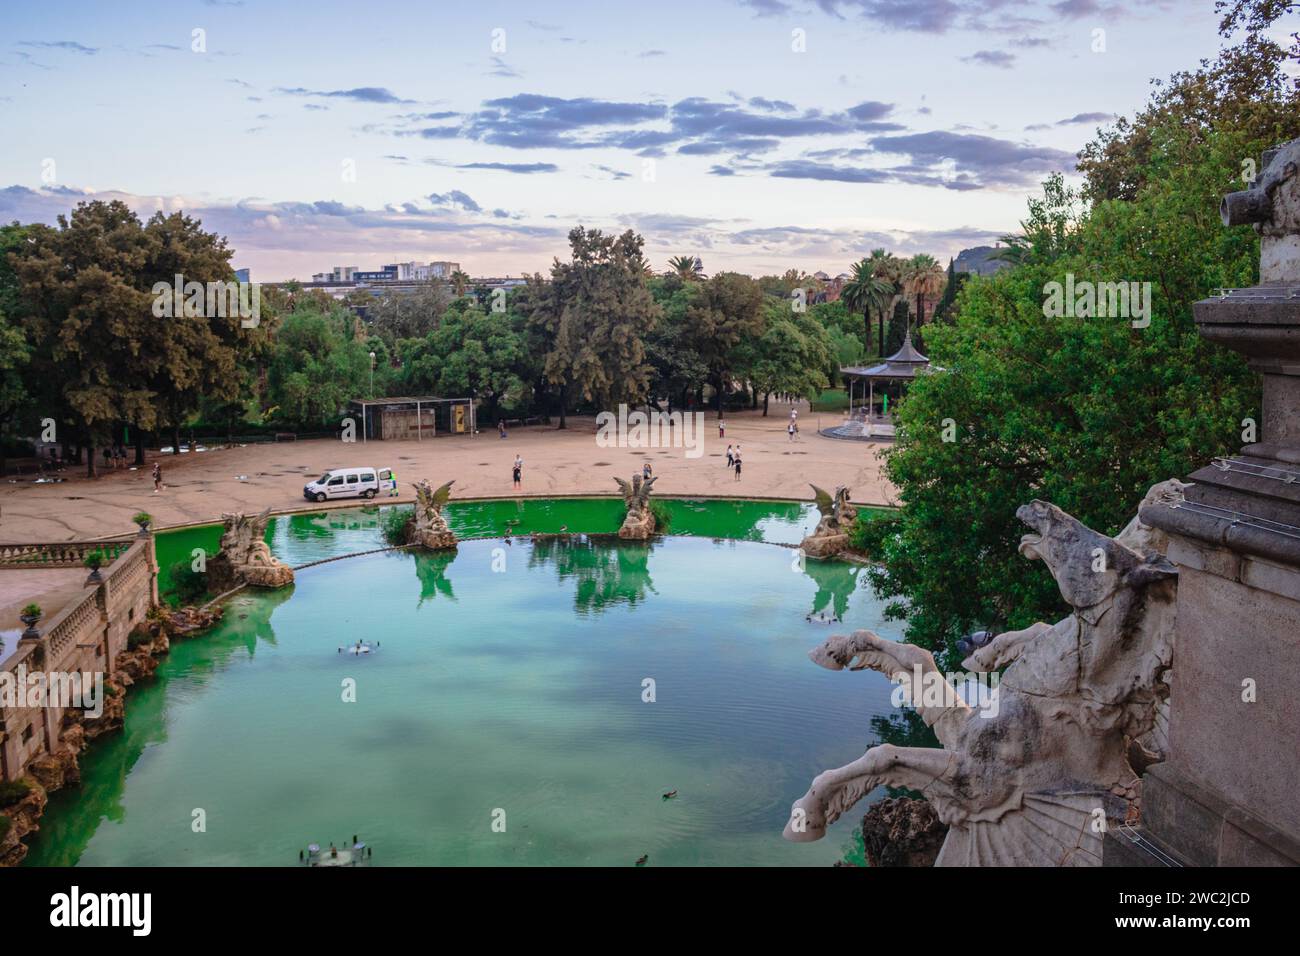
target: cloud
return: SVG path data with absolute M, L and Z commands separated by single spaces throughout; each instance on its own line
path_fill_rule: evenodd
M 751 8 L 757 17 L 772 17 L 784 15 L 791 12 L 791 6 L 781 0 L 741 0 L 742 5 Z
M 507 78 L 520 78 L 522 75 L 509 66 L 501 56 L 493 54 L 490 58 L 492 66 L 485 75 L 488 75 Z
M 980 50 L 969 56 L 962 58 L 963 62 L 970 62 L 1005 69 L 1010 69 L 1016 60 L 1015 55 L 1005 51 L 991 50 Z
M 454 168 L 464 169 L 495 170 L 518 174 L 554 173 L 558 171 L 556 164 L 540 162 L 530 163 L 475 162 L 458 165 Z
M 660 49 L 652 49 L 641 52 L 637 55 L 641 58 L 646 58 L 659 57 L 667 55 L 665 50 Z
M 100 52 L 100 48 L 87 46 L 75 41 L 64 40 L 56 41 L 20 41 L 17 45 L 32 48 L 65 50 L 86 55 L 94 55 Z
M 1100 123 L 1107 123 L 1117 118 L 1116 114 L 1107 112 L 1087 112 L 1077 114 L 1071 117 L 1057 121 L 1056 125 L 1061 126 L 1087 124 Z
M 434 206 L 456 206 L 468 212 L 482 212 L 481 206 L 465 193 L 459 190 L 452 190 L 442 194 L 430 194 L 427 198 Z
M 631 178 L 631 174 L 625 171 L 604 165 L 594 165 L 593 168 L 606 174 L 609 179 L 616 180 L 622 180 Z
M 871 141 L 872 148 L 880 153 L 907 155 L 914 164 L 936 169 L 948 160 L 955 165 L 957 171 L 971 177 L 972 181 L 981 185 L 1030 186 L 1036 184 L 1044 174 L 1064 170 L 1074 170 L 1075 154 L 1052 148 L 1014 142 L 978 134 L 933 131 L 924 133 L 874 137 Z
M 277 87 L 274 92 L 287 95 L 350 99 L 358 102 L 384 104 L 409 104 L 415 101 L 401 98 L 388 89 L 380 87 L 361 87 L 350 89 L 326 91 L 305 89 L 300 87 L 289 88 Z

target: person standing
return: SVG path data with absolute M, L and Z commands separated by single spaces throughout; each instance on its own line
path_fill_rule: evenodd
M 521 481 L 523 461 L 521 456 L 517 454 L 514 461 L 512 473 L 513 475 L 513 486 L 517 489 L 521 489 Z
M 729 443 L 726 450 L 726 467 L 730 468 L 734 467 L 734 455 L 732 446 Z
M 741 478 L 741 474 L 742 464 L 740 456 L 737 454 L 734 460 L 734 480 L 738 482 Z
M 391 482 L 390 486 L 389 497 L 398 497 L 399 495 L 398 482 L 395 470 L 390 469 L 389 473 Z
M 498 423 L 499 436 L 502 440 L 507 438 L 507 432 L 504 420 L 499 420 Z
M 154 484 L 154 494 L 161 492 L 163 486 L 162 479 L 162 471 L 160 462 L 155 462 L 153 466 L 152 473 Z
M 643 478 L 648 481 L 652 476 L 652 466 L 648 461 L 643 464 Z
M 795 425 L 793 419 L 788 423 L 787 429 L 790 443 L 794 441 L 795 433 Z
M 718 423 L 719 433 L 719 440 L 725 438 L 725 421 L 719 417 Z

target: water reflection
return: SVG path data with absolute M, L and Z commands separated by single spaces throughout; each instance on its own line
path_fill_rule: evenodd
M 574 536 L 532 541 L 528 562 L 530 568 L 552 565 L 561 581 L 572 580 L 574 584 L 574 609 L 581 614 L 597 613 L 612 605 L 625 605 L 634 607 L 655 591 L 650 577 L 649 560 L 655 546 L 653 542 L 625 542 L 608 535 L 596 539 Z

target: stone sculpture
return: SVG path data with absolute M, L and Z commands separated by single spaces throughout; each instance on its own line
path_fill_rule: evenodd
M 866 629 L 831 638 L 811 653 L 813 661 L 831 670 L 872 668 L 899 682 L 912 705 L 940 739 L 942 749 L 880 745 L 847 766 L 821 773 L 793 808 L 784 836 L 799 842 L 820 839 L 827 826 L 878 785 L 907 787 L 923 793 L 949 831 L 935 865 L 1099 865 L 1105 829 L 1132 818 L 1139 802 L 1138 776 L 1131 759 L 1138 750 L 1149 760 L 1159 757 L 1137 743 L 1158 736 L 1159 713 L 1166 694 L 1173 647 L 1177 570 L 1155 549 L 1141 553 L 1131 546 L 1159 540 L 1138 522 L 1115 539 L 1095 532 L 1052 504 L 1037 500 L 1018 509 L 1017 517 L 1034 531 L 1021 539 L 1020 554 L 1044 561 L 1074 612 L 1054 625 L 1043 623 L 998 636 L 972 652 L 963 665 L 977 674 L 1007 668 L 998 685 L 974 707 L 964 701 L 925 649 L 884 639 Z M 1151 489 L 1146 501 L 1167 500 L 1180 494 L 1179 483 L 1166 482 Z
M 224 532 L 220 541 L 219 553 L 207 562 L 210 593 L 219 594 L 242 584 L 265 588 L 279 588 L 294 583 L 294 570 L 274 557 L 263 539 L 270 512 L 269 507 L 258 515 L 250 517 L 242 513 L 223 513 Z
M 449 481 L 435 490 L 425 478 L 414 483 L 416 494 L 415 514 L 410 543 L 420 545 L 430 550 L 443 550 L 457 548 L 457 540 L 442 514 L 442 509 L 450 497 L 450 490 L 455 481 Z
M 848 533 L 857 516 L 857 510 L 849 502 L 850 489 L 838 485 L 833 496 L 818 486 L 811 485 L 821 517 L 816 529 L 800 543 L 800 548 L 805 556 L 819 558 L 831 557 L 850 548 Z
M 657 477 L 644 478 L 640 475 L 634 475 L 631 482 L 615 477 L 623 496 L 627 510 L 625 518 L 618 532 L 618 537 L 623 539 L 640 540 L 648 539 L 655 533 L 656 525 L 654 516 L 649 506 L 649 494 Z

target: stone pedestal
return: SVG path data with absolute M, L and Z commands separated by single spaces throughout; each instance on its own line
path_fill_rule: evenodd
M 618 538 L 629 540 L 645 540 L 650 538 L 654 535 L 656 528 L 656 522 L 653 514 L 647 509 L 638 514 L 629 512 L 618 532 Z
M 810 535 L 801 542 L 800 549 L 806 557 L 817 558 L 831 558 L 849 549 L 851 543 L 847 533 L 834 533 L 821 535 Z
M 1300 224 L 1299 139 L 1275 152 L 1255 189 L 1227 198 L 1224 216 L 1229 225 L 1254 220 L 1261 235 L 1261 286 L 1229 291 L 1194 305 L 1196 325 L 1206 339 L 1244 354 L 1263 380 L 1263 412 L 1256 441 L 1192 474 L 1182 502 L 1144 506 L 1141 521 L 1168 533 L 1168 558 L 1178 566 L 1177 631 L 1172 667 L 1167 760 L 1144 775 L 1141 827 L 1108 834 L 1105 852 L 1107 865 L 1140 865 L 1144 859 L 1162 865 L 1300 865 L 1300 596 L 1300 259 L 1296 239 Z

